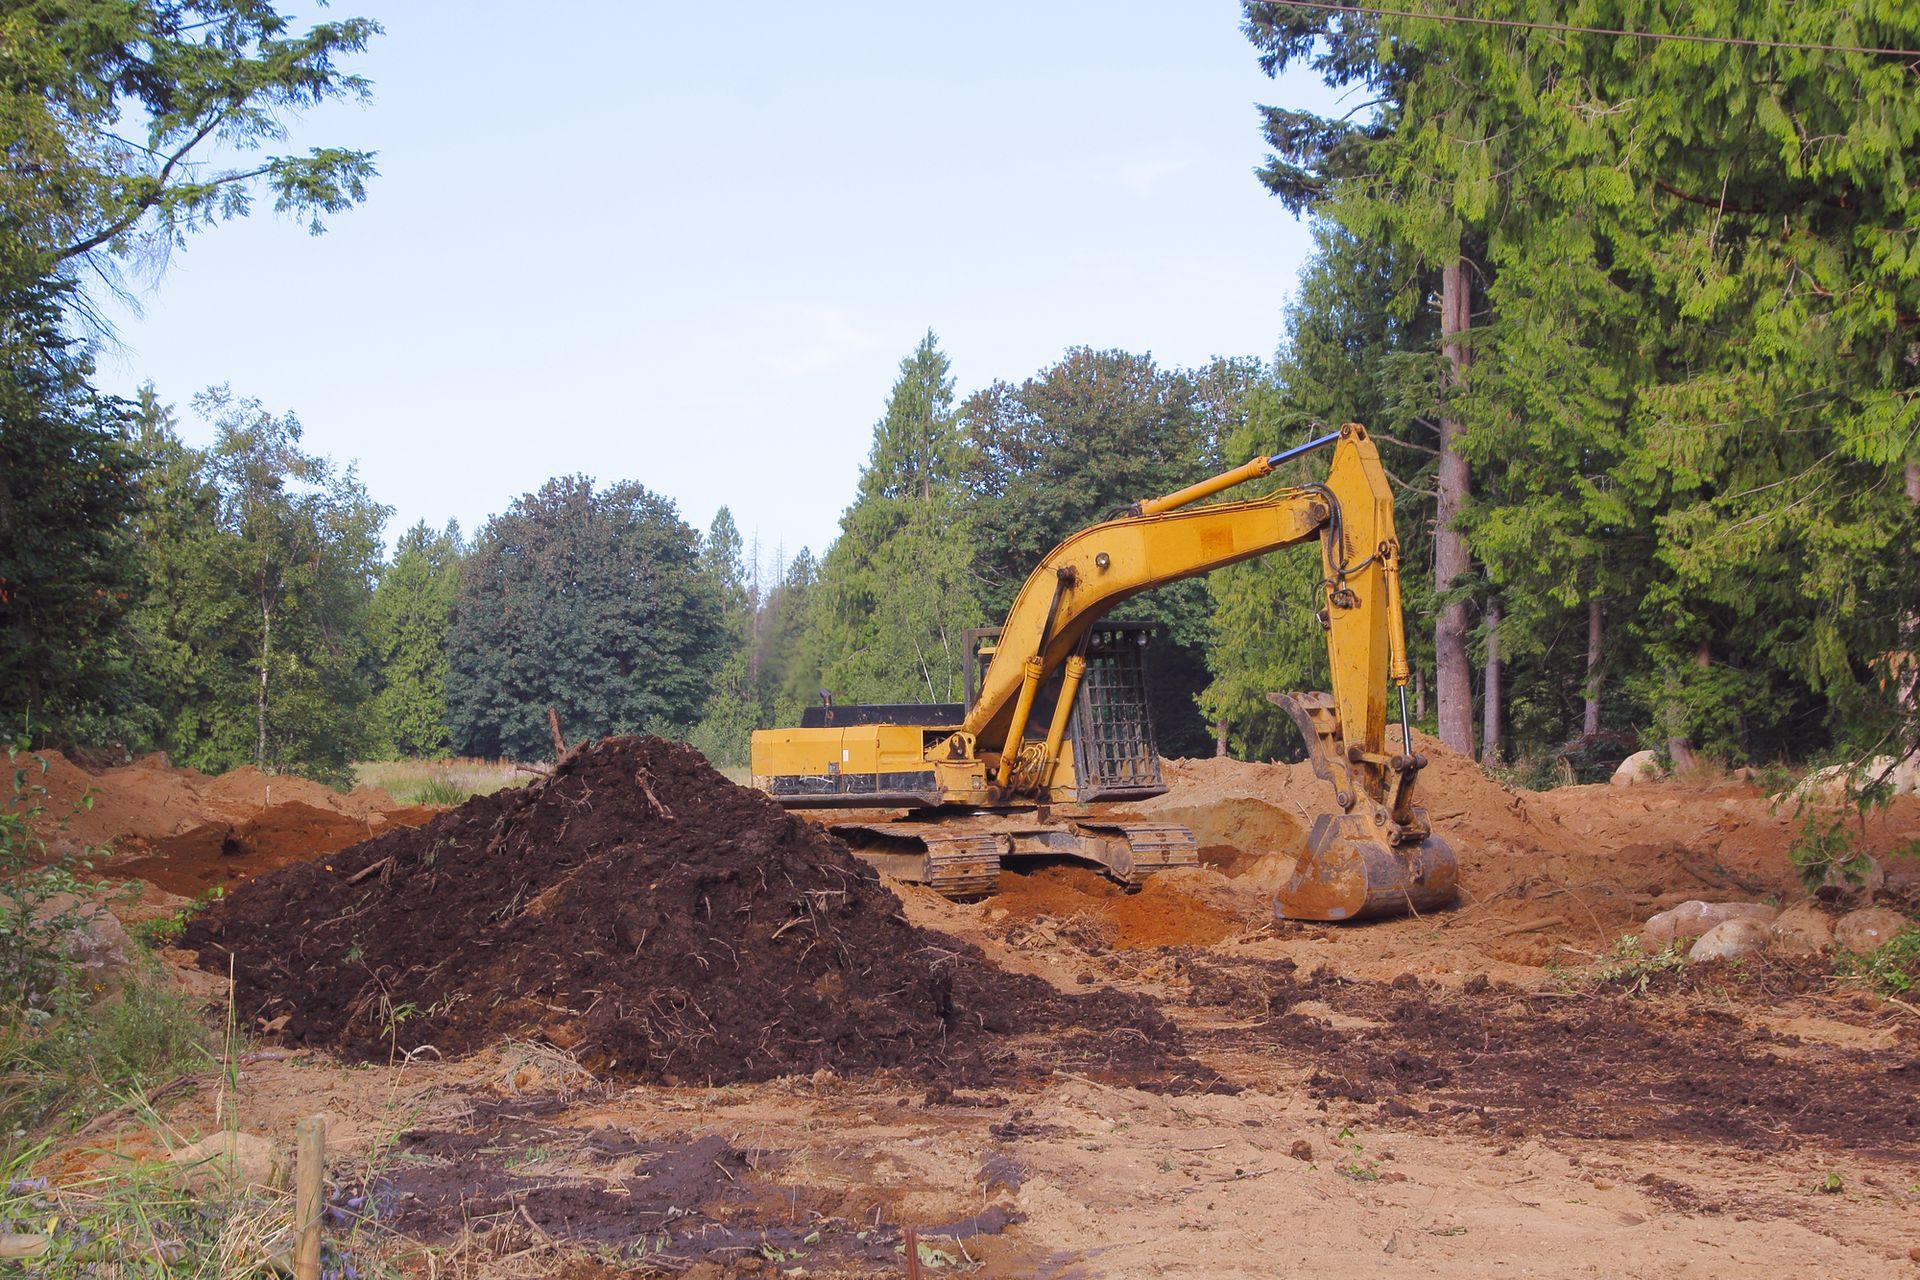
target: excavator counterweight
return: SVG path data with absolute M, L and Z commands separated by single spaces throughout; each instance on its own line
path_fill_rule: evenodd
M 1142 654 L 1147 628 L 1106 620 L 1113 608 L 1146 590 L 1318 538 L 1332 692 L 1272 695 L 1299 727 L 1318 775 L 1331 785 L 1335 806 L 1317 818 L 1305 848 L 1296 851 L 1296 867 L 1274 906 L 1283 918 L 1340 921 L 1424 911 L 1451 904 L 1457 892 L 1457 859 L 1412 800 L 1423 759 L 1409 745 L 1404 689 L 1408 676 L 1391 490 L 1368 432 L 1352 423 L 1292 451 L 1261 457 L 1070 535 L 1029 575 L 1001 627 L 969 634 L 970 651 L 985 666 L 968 671 L 968 698 L 959 705 L 814 708 L 801 727 L 754 733 L 752 781 L 786 806 L 890 810 L 879 817 L 834 825 L 861 855 L 894 873 L 957 897 L 990 893 L 1003 859 L 1063 855 L 1099 865 L 1121 882 L 1197 861 L 1193 833 L 1182 827 L 1130 818 L 1119 807 L 1166 792 L 1153 739 Z M 1326 481 L 1276 490 L 1260 498 L 1197 505 L 1306 451 L 1332 446 Z M 1399 688 L 1402 751 L 1387 753 L 1388 687 Z

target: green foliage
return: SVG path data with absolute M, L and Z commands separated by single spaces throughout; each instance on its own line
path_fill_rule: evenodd
M 213 886 L 184 906 L 167 915 L 154 917 L 129 926 L 128 932 L 135 941 L 151 950 L 170 945 L 176 941 L 190 921 L 209 904 L 224 897 L 225 889 L 221 886 Z
M 7 748 L 9 787 L 0 816 L 0 1008 L 32 1025 L 70 1012 L 84 1002 L 67 949 L 67 936 L 104 913 L 88 896 L 102 887 L 84 878 L 92 864 L 78 853 L 53 854 L 41 833 L 46 788 L 38 780 L 47 770 L 47 761 Z
M 149 677 L 148 693 L 160 715 L 159 742 L 177 761 L 213 773 L 247 763 L 339 783 L 367 745 L 366 704 L 370 701 L 368 605 L 380 553 L 379 530 L 390 509 L 373 502 L 355 473 L 300 450 L 301 427 L 294 415 L 272 416 L 257 400 L 238 399 L 221 386 L 196 396 L 195 408 L 217 428 L 214 446 L 202 452 L 180 445 L 167 412 L 149 403 L 140 441 L 155 460 L 139 526 L 149 587 L 135 620 Z
M 700 719 L 726 647 L 719 590 L 699 563 L 699 536 L 681 520 L 671 502 L 630 481 L 596 491 L 590 479 L 576 476 L 551 480 L 537 492 L 524 495 L 481 529 L 466 560 L 449 631 L 448 714 L 453 744 L 464 754 L 532 759 L 551 752 L 545 710 L 557 708 L 569 739 L 645 730 L 680 735 Z
M 395 797 L 405 803 L 431 805 L 455 806 L 463 803 L 474 794 L 470 789 L 447 777 L 437 775 L 428 777 L 411 790 L 400 793 Z
M 77 274 L 82 268 L 112 278 L 117 262 L 159 262 L 193 230 L 247 213 L 257 192 L 270 196 L 276 212 L 306 216 L 316 232 L 322 217 L 359 203 L 375 170 L 371 152 L 316 146 L 306 154 L 258 155 L 260 147 L 285 139 L 288 117 L 331 101 L 365 99 L 368 83 L 338 66 L 343 56 L 362 51 L 381 28 L 358 17 L 320 23 L 301 31 L 269 4 L 245 0 L 137 0 L 106 5 L 88 0 L 45 0 L 8 8 L 0 32 L 0 63 L 5 85 L 0 116 L 8 160 L 0 169 L 0 287 L 9 290 L 56 273 Z
M 1856 835 L 1844 819 L 1834 818 L 1810 806 L 1803 816 L 1800 829 L 1789 845 L 1788 857 L 1804 888 L 1810 893 L 1830 882 L 1859 885 L 1873 866 L 1869 855 L 1857 848 Z
M 1842 955 L 1838 966 L 1841 972 L 1863 978 L 1880 994 L 1890 996 L 1904 996 L 1920 987 L 1920 925 L 1907 925 L 1879 947 L 1864 955 Z
M 1432 335 L 1432 318 L 1408 313 L 1407 293 L 1418 278 L 1390 250 L 1323 224 L 1315 229 L 1318 251 L 1306 267 L 1279 358 L 1269 378 L 1249 384 L 1241 398 L 1238 420 L 1224 441 L 1227 462 L 1275 452 L 1317 433 L 1320 427 L 1354 419 L 1370 425 L 1403 507 L 1397 523 L 1403 547 L 1403 591 L 1412 657 L 1430 661 L 1431 579 L 1430 539 L 1422 521 L 1412 517 L 1431 482 L 1434 422 L 1424 414 L 1436 365 L 1418 347 Z M 1231 748 L 1246 758 L 1264 758 L 1299 749 L 1298 732 L 1265 694 L 1327 688 L 1326 643 L 1315 616 L 1324 605 L 1318 549 L 1308 546 L 1231 566 L 1210 575 L 1207 584 L 1212 606 L 1207 662 L 1212 677 L 1199 702 L 1210 719 L 1227 723 Z M 1324 474 L 1324 453 L 1293 462 L 1281 478 L 1288 483 L 1309 483 Z
M 90 387 L 92 364 L 61 330 L 59 304 L 68 291 L 44 284 L 0 294 L 0 739 L 26 736 L 43 743 L 131 736 L 133 729 L 119 711 L 118 687 L 127 677 L 128 658 L 120 626 L 138 571 L 128 522 L 141 459 L 128 445 L 129 406 Z
M 379 690 L 372 701 L 370 738 L 388 758 L 443 754 L 448 744 L 446 689 L 447 675 L 447 634 L 457 588 L 463 545 L 457 523 L 436 534 L 423 522 L 403 533 L 391 563 L 381 570 L 369 604 L 367 618 L 372 660 L 377 666 Z
M 1920 733 L 1910 705 L 1902 715 L 1883 655 L 1914 647 L 1920 573 L 1920 505 L 1907 490 L 1920 459 L 1920 373 L 1911 357 L 1920 286 L 1908 234 L 1920 191 L 1906 158 L 1920 132 L 1920 112 L 1898 60 L 1820 51 L 1638 42 L 1248 2 L 1244 27 L 1269 72 L 1304 63 L 1373 105 L 1342 120 L 1267 108 L 1268 187 L 1296 209 L 1312 208 L 1354 238 L 1431 267 L 1466 256 L 1477 296 L 1465 390 L 1436 397 L 1463 424 L 1475 495 L 1463 521 L 1485 573 L 1474 594 L 1495 591 L 1506 609 L 1500 639 L 1514 687 L 1507 714 L 1536 748 L 1570 732 L 1585 691 L 1584 604 L 1603 602 L 1609 715 L 1736 760 Z M 1769 3 L 1688 10 L 1689 33 L 1849 43 L 1859 18 L 1847 4 Z M 1660 28 L 1674 21 L 1663 8 L 1636 2 L 1610 9 L 1601 25 Z M 1920 14 L 1876 10 L 1876 44 L 1920 39 Z M 1535 18 L 1535 6 L 1496 2 L 1482 16 Z
M 1645 995 L 1661 976 L 1683 972 L 1686 966 L 1685 956 L 1677 945 L 1671 945 L 1657 952 L 1648 953 L 1642 949 L 1636 936 L 1625 936 L 1618 940 L 1612 953 L 1591 970 L 1591 980 L 1595 985 L 1633 995 Z
M 719 768 L 736 768 L 748 764 L 750 734 L 760 723 L 760 698 L 755 677 L 753 635 L 759 603 L 755 591 L 749 584 L 742 558 L 744 544 L 729 508 L 720 508 L 701 546 L 700 561 L 702 572 L 718 592 L 726 649 L 701 719 L 688 735 L 688 740 Z

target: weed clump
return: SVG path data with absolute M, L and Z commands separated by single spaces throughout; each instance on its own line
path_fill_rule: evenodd
M 135 956 L 110 990 L 77 959 L 72 941 L 81 931 L 96 927 L 107 914 L 98 900 L 108 887 L 88 878 L 92 866 L 83 853 L 53 855 L 38 831 L 46 793 L 34 777 L 34 764 L 9 750 L 11 794 L 0 814 L 0 1158 L 30 1148 L 36 1135 L 57 1120 L 75 1124 L 151 1082 L 206 1063 L 205 1034 L 184 1002 L 171 992 L 149 957 Z

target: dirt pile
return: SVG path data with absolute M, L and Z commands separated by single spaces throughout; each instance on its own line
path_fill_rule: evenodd
M 1064 929 L 1067 936 L 1095 950 L 1123 950 L 1175 946 L 1209 946 L 1242 931 L 1243 923 L 1238 916 L 1204 900 L 1202 886 L 1192 883 L 1207 873 L 1171 872 L 1153 876 L 1136 892 L 1130 892 L 1091 868 L 1065 865 L 1045 867 L 1030 874 L 1003 873 L 990 909 L 1003 913 L 1010 931 L 1026 936 L 1022 926 L 1040 925 L 1057 935 Z
M 506 1038 L 539 1038 L 572 1052 L 595 1072 L 672 1083 L 721 1083 L 804 1073 L 902 1067 L 931 1080 L 999 1080 L 1010 1070 L 1000 1036 L 1021 1031 L 1048 1034 L 1047 1051 L 1078 1070 L 1113 1071 L 1134 1079 L 1179 1072 L 1177 1031 L 1145 1000 L 1108 991 L 1068 998 L 1041 980 L 995 970 L 964 944 L 908 924 L 898 899 L 836 840 L 760 795 L 727 782 L 692 748 L 647 737 L 609 740 L 567 760 L 549 781 L 477 798 L 419 828 L 403 830 L 252 880 L 191 925 L 183 941 L 207 968 L 224 973 L 232 956 L 242 1014 L 298 1043 L 330 1046 L 371 1059 L 431 1044 L 441 1054 L 465 1053 Z
M 1316 776 L 1310 764 L 1255 763 L 1215 758 L 1165 761 L 1170 793 L 1137 807 L 1143 812 L 1192 825 L 1203 846 L 1218 843 L 1246 852 L 1258 849 L 1296 856 L 1316 815 L 1334 808 L 1333 787 Z M 1541 794 L 1507 785 L 1489 776 L 1476 762 L 1447 748 L 1436 739 L 1416 731 L 1414 747 L 1429 760 L 1416 785 L 1416 802 L 1425 808 L 1436 833 L 1448 838 L 1462 858 L 1462 871 L 1471 871 L 1478 859 L 1567 844 L 1570 836 Z M 1389 731 L 1388 750 L 1398 750 L 1398 728 Z
M 226 854 L 255 852 L 269 842 L 241 835 L 229 843 L 237 828 L 252 824 L 263 829 L 313 827 L 315 814 L 347 837 L 331 842 L 307 840 L 305 854 L 375 835 L 399 821 L 421 821 L 426 816 L 399 805 L 384 791 L 363 787 L 346 794 L 304 778 L 266 774 L 250 765 L 215 777 L 172 765 L 162 752 L 144 756 L 125 766 L 90 773 L 60 753 L 49 751 L 22 758 L 27 785 L 43 792 L 32 797 L 42 811 L 38 821 L 43 836 L 55 852 L 107 845 L 116 853 L 138 855 L 167 852 L 166 842 L 188 837 L 172 851 L 189 855 L 206 845 L 227 843 Z

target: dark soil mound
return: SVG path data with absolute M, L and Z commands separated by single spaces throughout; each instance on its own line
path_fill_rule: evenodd
M 760 795 L 727 782 L 693 749 L 651 737 L 609 740 L 574 756 L 538 785 L 477 798 L 417 829 L 402 830 L 251 880 L 192 923 L 183 940 L 207 969 L 224 973 L 232 956 L 240 1014 L 252 1024 L 278 1028 L 286 1040 L 376 1059 L 429 1044 L 444 1055 L 472 1051 L 504 1038 L 540 1038 L 574 1052 L 589 1068 L 633 1078 L 683 1084 L 753 1080 L 800 1072 L 905 1067 L 926 1078 L 965 1081 L 1006 1077 L 1014 1057 L 996 1043 L 1005 1033 L 1046 1033 L 1044 1056 L 1053 1063 L 1162 1084 L 1200 1071 L 1179 1053 L 1177 1032 L 1146 1000 L 1109 992 L 1067 998 L 1040 980 L 998 971 L 962 943 L 909 925 L 895 896 L 836 840 Z

